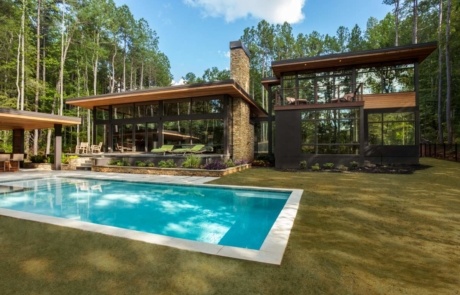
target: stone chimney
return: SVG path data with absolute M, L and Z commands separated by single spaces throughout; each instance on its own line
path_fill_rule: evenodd
M 250 71 L 249 52 L 241 41 L 231 41 L 230 44 L 230 64 L 231 78 L 237 82 L 248 94 L 249 92 Z

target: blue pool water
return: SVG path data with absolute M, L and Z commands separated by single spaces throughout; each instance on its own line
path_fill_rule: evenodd
M 48 179 L 38 179 L 0 183 L 0 208 L 8 209 L 88 222 L 156 234 L 222 245 L 253 249 L 259 250 L 272 226 L 288 199 L 290 192 L 206 187 L 146 183 L 68 178 L 52 178 Z

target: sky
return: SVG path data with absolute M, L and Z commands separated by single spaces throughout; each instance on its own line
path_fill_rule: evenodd
M 383 0 L 115 0 L 116 6 L 127 5 L 136 19 L 144 18 L 159 37 L 159 49 L 167 55 L 170 61 L 173 83 L 180 83 L 182 77 L 191 72 L 197 76 L 201 77 L 206 69 L 216 67 L 220 70 L 229 69 L 229 42 L 239 40 L 243 34 L 245 28 L 256 26 L 263 19 L 272 24 L 288 22 L 293 29 L 294 38 L 300 33 L 309 34 L 315 30 L 322 34 L 335 35 L 337 30 L 342 25 L 351 30 L 357 23 L 364 33 L 369 16 L 381 20 L 393 7 L 382 4 Z

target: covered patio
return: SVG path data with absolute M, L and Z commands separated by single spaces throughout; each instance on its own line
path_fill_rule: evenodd
M 25 138 L 23 132 L 36 129 L 45 129 L 54 128 L 55 133 L 54 140 L 54 156 L 55 160 L 54 167 L 55 170 L 61 170 L 62 140 L 62 127 L 81 124 L 81 119 L 73 117 L 56 115 L 27 111 L 23 111 L 6 108 L 0 108 L 0 130 L 12 130 L 13 132 L 12 154 L 25 154 L 24 143 Z

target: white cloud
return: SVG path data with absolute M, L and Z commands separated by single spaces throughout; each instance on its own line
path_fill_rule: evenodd
M 225 58 L 230 58 L 230 51 L 224 51 L 218 50 L 218 55 Z
M 239 18 L 243 18 L 249 15 L 255 18 L 264 19 L 270 23 L 282 23 L 287 22 L 291 24 L 301 22 L 304 18 L 302 11 L 306 0 L 182 0 L 188 5 L 195 7 L 201 7 L 205 16 L 218 17 L 223 16 L 227 22 L 231 22 Z
M 180 80 L 176 82 L 177 81 L 173 80 L 171 82 L 171 86 L 173 86 L 184 85 L 186 81 L 185 80 L 181 78 L 182 79 L 178 79 Z

